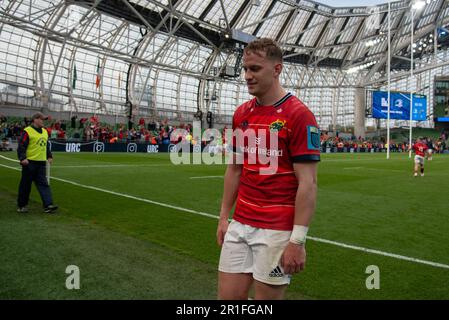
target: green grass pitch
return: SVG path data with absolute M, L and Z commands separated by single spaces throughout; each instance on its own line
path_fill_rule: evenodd
M 23 215 L 16 213 L 16 199 L 20 172 L 11 168 L 19 168 L 18 164 L 0 157 L 0 299 L 215 299 L 219 250 L 215 240 L 217 219 L 196 212 L 218 215 L 222 194 L 225 165 L 172 165 L 167 154 L 79 154 L 57 153 L 50 173 L 57 179 L 51 181 L 55 203 L 60 206 L 59 215 L 43 215 L 40 199 L 33 185 L 29 214 Z M 426 162 L 425 177 L 412 177 L 413 160 L 406 154 L 392 154 L 388 161 L 383 154 L 323 154 L 319 169 L 317 210 L 308 234 L 313 237 L 441 264 L 436 266 L 351 249 L 310 239 L 307 243 L 307 263 L 305 272 L 294 276 L 286 295 L 286 299 L 449 299 L 449 197 L 449 156 L 434 155 L 433 161 Z M 65 286 L 67 265 L 79 266 L 81 289 L 69 291 Z M 365 269 L 371 265 L 378 266 L 380 271 L 380 289 L 367 290 L 365 282 L 368 276 Z M 0 154 L 15 160 L 15 153 Z

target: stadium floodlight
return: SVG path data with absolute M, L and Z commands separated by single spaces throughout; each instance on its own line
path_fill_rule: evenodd
M 377 38 L 373 40 L 368 40 L 365 44 L 366 47 L 370 47 L 380 43 L 384 40 L 385 40 L 385 37 L 379 37 L 381 38 Z
M 412 6 L 412 9 L 417 10 L 418 10 L 422 9 L 425 5 L 426 4 L 425 1 L 421 0 L 418 0 L 417 2 L 416 0 Z
M 370 67 L 376 64 L 379 61 L 373 61 L 352 67 L 346 70 L 346 73 L 351 74 Z

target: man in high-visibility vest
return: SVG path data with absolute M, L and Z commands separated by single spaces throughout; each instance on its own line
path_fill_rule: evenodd
M 44 212 L 49 213 L 53 213 L 58 207 L 53 204 L 51 190 L 46 177 L 46 170 L 47 160 L 51 165 L 52 159 L 52 154 L 48 145 L 48 133 L 44 126 L 44 121 L 48 118 L 39 112 L 32 116 L 31 125 L 25 128 L 20 138 L 17 151 L 19 160 L 22 167 L 22 175 L 19 187 L 18 204 L 17 212 L 24 213 L 28 212 L 27 204 L 28 205 L 32 182 L 34 181 L 42 200 L 44 208 Z

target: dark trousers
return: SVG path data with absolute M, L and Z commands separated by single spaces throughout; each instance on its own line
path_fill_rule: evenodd
M 28 205 L 30 192 L 31 192 L 32 182 L 34 181 L 42 200 L 43 206 L 46 207 L 52 204 L 52 196 L 50 187 L 48 184 L 46 176 L 46 162 L 42 161 L 29 161 L 28 165 L 22 167 L 22 175 L 19 187 L 18 203 L 18 207 L 23 207 Z

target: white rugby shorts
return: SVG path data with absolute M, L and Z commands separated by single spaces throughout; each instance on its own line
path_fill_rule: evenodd
M 414 159 L 416 164 L 424 165 L 424 157 L 416 155 L 415 154 L 415 159 Z
M 281 256 L 290 239 L 291 231 L 285 231 L 257 228 L 237 222 L 234 219 L 229 225 L 228 229 L 225 235 L 224 242 L 222 247 L 219 265 L 219 271 L 227 273 L 252 273 L 254 279 L 263 283 L 274 285 L 282 285 L 289 284 L 291 279 L 291 275 L 284 274 L 280 261 Z

